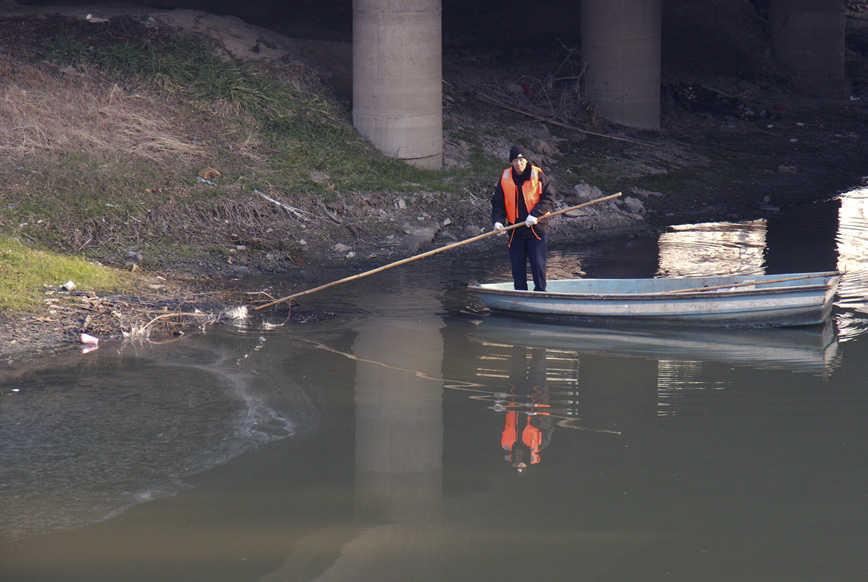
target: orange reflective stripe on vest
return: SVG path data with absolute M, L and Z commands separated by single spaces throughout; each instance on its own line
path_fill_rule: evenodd
M 518 222 L 518 189 L 511 175 L 512 169 L 511 167 L 504 170 L 501 180 L 501 185 L 504 195 L 504 200 L 507 217 L 510 224 L 514 224 Z M 531 166 L 531 175 L 529 179 L 525 181 L 522 186 L 522 195 L 528 212 L 530 212 L 540 199 L 542 192 L 542 186 L 539 179 L 541 169 L 535 166 Z

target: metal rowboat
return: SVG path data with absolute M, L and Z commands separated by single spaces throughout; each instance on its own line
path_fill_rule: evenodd
M 837 271 L 789 274 L 630 279 L 567 279 L 550 281 L 545 292 L 513 290 L 513 283 L 471 283 L 467 288 L 491 310 L 514 315 L 552 320 L 616 320 L 620 322 L 662 322 L 682 324 L 735 326 L 796 326 L 820 324 L 829 318 L 841 275 Z

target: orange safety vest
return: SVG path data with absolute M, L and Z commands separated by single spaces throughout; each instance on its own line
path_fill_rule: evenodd
M 510 224 L 515 224 L 518 220 L 518 189 L 511 175 L 512 167 L 504 170 L 501 180 L 501 185 L 504 195 L 504 199 L 507 218 Z M 539 167 L 531 166 L 531 175 L 529 179 L 524 181 L 522 188 L 522 195 L 528 212 L 530 212 L 540 199 L 542 194 L 542 186 L 538 176 L 543 172 Z

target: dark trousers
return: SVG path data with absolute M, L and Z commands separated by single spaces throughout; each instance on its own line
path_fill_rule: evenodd
M 543 233 L 539 238 L 522 238 L 514 236 L 509 247 L 509 253 L 515 290 L 527 290 L 527 264 L 529 260 L 535 291 L 545 291 L 546 285 L 546 258 L 547 250 L 546 237 Z

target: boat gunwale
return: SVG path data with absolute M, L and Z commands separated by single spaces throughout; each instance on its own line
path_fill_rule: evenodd
M 834 289 L 841 279 L 841 274 L 834 272 L 821 272 L 813 276 L 804 278 L 826 278 L 826 282 L 808 285 L 796 285 L 753 288 L 734 289 L 730 288 L 711 290 L 698 289 L 694 291 L 688 291 L 676 289 L 641 293 L 570 293 L 551 291 L 539 291 L 491 288 L 485 285 L 501 285 L 506 283 L 495 283 L 491 284 L 471 283 L 467 288 L 474 293 L 482 293 L 494 295 L 549 299 L 612 300 L 653 300 L 658 301 L 671 299 L 679 302 L 684 299 L 731 297 L 738 297 L 754 295 L 766 295 L 798 293 L 809 293 Z M 774 285 L 773 282 L 764 283 L 760 281 L 744 281 L 753 285 Z M 623 279 L 624 282 L 636 279 Z

